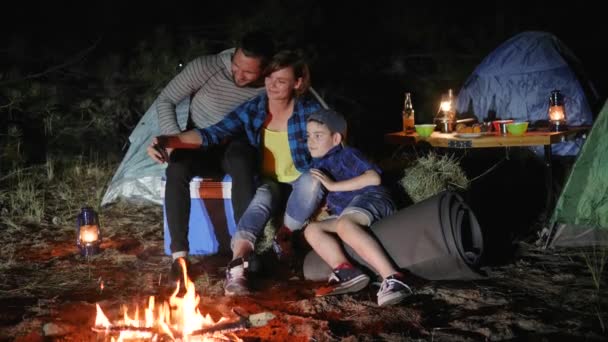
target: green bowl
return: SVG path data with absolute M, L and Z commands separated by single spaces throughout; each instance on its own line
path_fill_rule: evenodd
M 529 122 L 513 122 L 515 123 L 510 123 L 506 124 L 507 132 L 511 134 L 512 135 L 517 135 L 515 136 L 523 135 L 527 130 Z
M 432 133 L 435 130 L 436 126 L 435 124 L 418 124 L 414 126 L 417 134 L 422 137 L 429 137 Z

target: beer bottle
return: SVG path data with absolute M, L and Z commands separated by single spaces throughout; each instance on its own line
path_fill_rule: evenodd
M 414 111 L 411 98 L 411 93 L 407 92 L 406 91 L 405 96 L 404 105 L 402 115 L 403 131 L 406 133 L 412 132 L 414 129 L 415 120 L 414 119 Z

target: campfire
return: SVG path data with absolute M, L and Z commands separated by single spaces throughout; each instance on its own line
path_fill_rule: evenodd
M 91 330 L 111 338 L 111 341 L 166 341 L 242 341 L 230 331 L 248 328 L 252 323 L 250 317 L 241 316 L 239 320 L 235 321 L 222 317 L 217 323 L 208 315 L 203 315 L 198 308 L 200 297 L 196 292 L 194 284 L 189 279 L 186 272 L 186 264 L 180 259 L 183 270 L 186 291 L 183 297 L 178 297 L 179 284 L 168 300 L 157 304 L 154 296 L 150 296 L 142 318 L 140 318 L 139 307 L 136 308 L 132 317 L 129 315 L 127 307 L 123 306 L 123 318 L 118 322 L 112 324 L 98 304 L 95 325 Z

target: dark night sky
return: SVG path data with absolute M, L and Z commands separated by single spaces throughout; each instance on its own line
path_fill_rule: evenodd
M 268 26 L 281 31 L 281 24 L 273 26 L 277 17 L 293 24 L 291 29 L 293 41 L 303 46 L 314 45 L 320 59 L 327 58 L 328 65 L 344 65 L 353 70 L 372 62 L 371 57 L 406 51 L 420 52 L 420 46 L 407 45 L 407 37 L 428 33 L 429 27 L 450 31 L 454 36 L 465 37 L 452 51 L 473 47 L 480 60 L 508 38 L 519 32 L 529 30 L 541 30 L 553 33 L 567 45 L 582 62 L 589 76 L 604 100 L 608 91 L 608 75 L 604 66 L 602 20 L 602 12 L 594 5 L 579 4 L 559 5 L 555 2 L 503 2 L 496 4 L 488 2 L 480 5 L 466 5 L 461 1 L 446 2 L 442 4 L 427 2 L 383 1 L 355 5 L 346 1 L 324 1 L 306 0 L 280 1 L 276 0 L 256 1 L 233 0 L 229 2 L 197 2 L 185 5 L 169 2 L 158 4 L 124 1 L 84 2 L 64 2 L 64 6 L 49 2 L 35 4 L 20 2 L 20 7 L 4 15 L 9 17 L 1 22 L 3 32 L 13 39 L 25 39 L 29 44 L 28 58 L 33 59 L 39 51 L 34 46 L 52 46 L 67 53 L 76 52 L 102 36 L 99 50 L 127 50 L 142 38 L 151 37 L 155 27 L 162 25 L 175 34 L 210 31 L 213 27 L 217 32 L 231 30 L 234 23 L 240 23 L 239 18 L 261 17 L 268 15 Z M 438 41 L 433 49 L 441 50 L 454 42 Z M 260 13 L 260 8 L 272 8 L 278 10 Z M 327 57 L 339 53 L 345 54 L 333 59 Z M 232 36 L 218 34 L 218 38 L 224 39 Z M 381 57 L 377 63 L 389 63 Z M 317 75 L 316 80 L 330 75 Z
M 602 11 L 597 10 L 598 5 L 577 4 L 559 5 L 555 2 L 527 2 L 500 4 L 464 5 L 462 1 L 439 5 L 435 2 L 409 4 L 401 1 L 356 5 L 345 1 L 327 2 L 310 0 L 306 1 L 292 1 L 293 5 L 286 5 L 289 1 L 246 1 L 232 0 L 229 5 L 202 1 L 180 6 L 177 2 L 166 2 L 159 4 L 125 1 L 82 2 L 68 1 L 59 6 L 56 2 L 35 3 L 24 1 L 19 2 L 21 7 L 6 13 L 1 23 L 4 33 L 25 33 L 32 39 L 41 39 L 47 41 L 72 42 L 75 38 L 91 39 L 103 33 L 108 45 L 128 44 L 152 31 L 153 26 L 160 24 L 175 28 L 226 24 L 229 16 L 233 18 L 245 18 L 260 8 L 253 3 L 260 3 L 269 6 L 276 4 L 284 9 L 283 15 L 287 17 L 297 17 L 314 13 L 311 8 L 325 13 L 320 22 L 311 17 L 310 27 L 301 27 L 303 31 L 328 35 L 344 33 L 343 40 L 354 40 L 342 28 L 346 26 L 358 33 L 361 29 L 370 32 L 370 38 L 359 42 L 374 45 L 375 41 L 390 45 L 396 43 L 382 23 L 400 21 L 407 30 L 417 31 L 417 27 L 408 22 L 436 22 L 437 27 L 444 25 L 448 29 L 459 29 L 465 33 L 493 30 L 500 25 L 488 26 L 496 22 L 496 14 L 502 12 L 506 36 L 510 36 L 508 31 L 513 29 L 521 31 L 535 29 L 552 32 L 561 39 L 587 64 L 599 63 L 603 48 L 601 27 Z M 498 36 L 495 47 L 503 41 Z

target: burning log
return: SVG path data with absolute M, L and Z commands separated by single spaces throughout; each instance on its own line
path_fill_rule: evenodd
M 266 325 L 269 321 L 275 317 L 272 313 L 268 312 L 263 312 L 256 314 L 245 316 L 240 315 L 240 320 L 233 322 L 219 323 L 214 326 L 197 330 L 191 333 L 192 336 L 199 335 L 210 334 L 218 332 L 223 333 L 240 330 L 247 329 L 251 327 L 260 327 Z M 238 314 L 238 312 L 233 310 L 234 312 Z
M 213 340 L 241 340 L 237 337 L 229 338 L 223 334 L 235 331 L 264 325 L 270 320 L 274 318 L 273 314 L 267 312 L 253 315 L 247 315 L 233 310 L 240 319 L 233 322 L 224 317 L 216 322 L 208 314 L 203 316 L 198 307 L 200 300 L 194 285 L 187 276 L 185 262 L 180 259 L 183 270 L 186 292 L 183 297 L 178 297 L 179 284 L 169 299 L 156 306 L 154 296 L 149 297 L 148 305 L 144 312 L 144 320 L 139 320 L 139 309 L 136 308 L 135 317 L 130 317 L 125 306 L 123 320 L 113 324 L 105 315 L 99 305 L 96 306 L 97 314 L 94 327 L 91 328 L 93 332 L 113 335 L 120 334 L 118 341 L 136 338 L 155 339 L 161 336 L 167 336 L 172 340 L 204 335 L 213 336 Z
M 190 335 L 193 336 L 209 334 L 212 334 L 217 332 L 222 333 L 231 332 L 246 329 L 252 326 L 249 320 L 245 318 L 243 318 L 235 322 L 219 323 L 214 326 L 192 331 Z
M 125 325 L 116 325 L 107 327 L 103 326 L 95 326 L 90 329 L 97 333 L 118 333 L 127 331 L 138 332 L 145 332 L 156 333 L 156 329 L 149 327 L 140 327 Z
M 272 313 L 264 312 L 245 317 L 241 316 L 239 320 L 231 322 L 227 322 L 219 323 L 213 326 L 192 331 L 188 336 L 194 336 L 218 333 L 223 333 L 232 332 L 245 329 L 252 327 L 259 327 L 267 324 L 267 322 L 275 317 Z M 92 331 L 100 333 L 140 332 L 158 333 L 158 329 L 151 327 L 142 327 L 127 325 L 113 325 L 108 327 L 104 326 L 95 326 L 91 328 Z M 174 337 L 178 338 L 182 337 L 180 332 L 172 331 Z
M 213 326 L 193 331 L 187 336 L 211 335 L 215 333 L 224 333 L 236 331 L 251 327 L 250 321 L 246 317 L 234 322 L 220 323 Z M 90 329 L 97 333 L 115 334 L 128 332 L 131 333 L 145 333 L 156 334 L 160 333 L 159 329 L 151 327 L 140 327 L 128 325 L 114 325 L 109 327 L 101 326 L 95 326 Z M 173 337 L 178 338 L 183 337 L 181 333 L 177 331 L 172 331 Z

